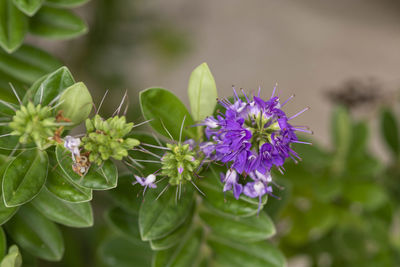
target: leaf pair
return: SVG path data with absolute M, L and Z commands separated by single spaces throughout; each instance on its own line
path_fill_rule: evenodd
M 78 36 L 87 32 L 87 26 L 80 18 L 69 11 L 58 7 L 72 7 L 86 2 L 86 0 L 46 0 L 4 0 L 0 2 L 0 46 L 9 53 L 16 51 L 21 46 L 28 31 L 36 35 L 48 38 L 59 39 L 65 39 Z
M 179 140 L 180 134 L 180 125 L 185 118 L 183 133 L 183 138 L 191 138 L 198 139 L 199 137 L 194 126 L 195 122 L 199 122 L 207 116 L 212 115 L 216 104 L 217 92 L 214 79 L 206 63 L 203 63 L 192 72 L 189 82 L 188 88 L 188 92 L 192 113 L 190 114 L 183 103 L 174 94 L 167 90 L 160 88 L 150 88 L 140 92 L 140 102 L 143 115 L 146 120 L 152 120 L 150 123 L 154 130 L 170 139 L 169 132 L 174 140 Z

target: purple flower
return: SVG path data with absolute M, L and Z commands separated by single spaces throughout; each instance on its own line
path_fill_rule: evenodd
M 231 190 L 232 190 L 235 198 L 237 199 L 239 198 L 241 193 L 242 193 L 243 186 L 242 185 L 238 183 L 239 178 L 237 173 L 235 170 L 231 170 L 229 169 L 225 175 L 222 173 L 220 174 L 222 183 L 225 183 L 223 190 L 223 192 L 225 192 Z
M 81 143 L 81 141 L 79 138 L 75 138 L 71 136 L 66 136 L 64 142 L 64 147 L 70 151 L 72 153 L 73 157 L 72 158 L 74 162 L 75 160 L 75 156 L 78 156 L 79 158 L 80 154 L 79 147 Z
M 230 170 L 235 171 L 234 178 L 228 178 L 228 173 L 224 178 L 224 191 L 233 189 L 236 199 L 240 196 L 243 186 L 243 193 L 250 197 L 259 197 L 261 202 L 261 196 L 272 192 L 272 188 L 268 185 L 271 181 L 270 171 L 274 166 L 283 173 L 283 164 L 287 158 L 291 158 L 296 162 L 300 158 L 291 147 L 291 143 L 303 143 L 298 140 L 295 131 L 310 132 L 305 126 L 293 126 L 288 122 L 308 109 L 308 108 L 289 118 L 281 109 L 293 96 L 281 104 L 278 96 L 274 96 L 275 90 L 271 98 L 265 101 L 260 96 L 260 92 L 251 99 L 245 95 L 246 101 L 239 98 L 236 92 L 233 103 L 224 98 L 218 101 L 225 108 L 225 112 L 215 117 L 207 117 L 200 125 L 206 126 L 205 131 L 208 141 L 201 143 L 200 148 L 208 159 L 225 163 Z M 239 180 L 237 173 L 250 176 L 253 181 Z
M 138 183 L 143 186 L 145 187 L 144 190 L 143 195 L 148 187 L 152 188 L 156 188 L 157 186 L 155 182 L 156 180 L 156 176 L 153 174 L 151 174 L 146 177 L 140 177 L 136 175 L 133 176 L 136 178 L 136 181 L 131 184 L 134 185 Z

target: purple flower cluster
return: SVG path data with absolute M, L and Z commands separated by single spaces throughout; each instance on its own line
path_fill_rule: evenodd
M 230 168 L 226 174 L 221 174 L 221 179 L 224 184 L 224 191 L 232 190 L 237 199 L 242 193 L 253 198 L 258 197 L 261 203 L 261 197 L 266 194 L 272 195 L 270 170 L 274 166 L 283 173 L 283 165 L 286 159 L 290 157 L 295 161 L 300 158 L 291 147 L 291 143 L 301 143 L 296 136 L 295 131 L 309 132 L 305 126 L 292 126 L 288 121 L 302 113 L 308 108 L 289 118 L 281 109 L 293 96 L 281 104 L 278 96 L 274 96 L 275 90 L 272 96 L 267 102 L 260 98 L 260 92 L 250 100 L 245 94 L 245 100 L 240 99 L 235 90 L 235 96 L 233 104 L 226 99 L 219 100 L 220 104 L 225 108 L 225 112 L 215 117 L 208 117 L 201 123 L 206 127 L 205 132 L 208 140 L 199 146 L 207 158 L 226 164 Z M 243 174 L 245 178 L 239 179 L 238 173 Z M 247 175 L 251 179 L 246 179 Z

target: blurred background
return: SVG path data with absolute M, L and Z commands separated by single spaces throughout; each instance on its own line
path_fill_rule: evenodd
M 295 93 L 296 98 L 287 108 L 288 113 L 294 113 L 306 105 L 313 109 L 298 120 L 314 129 L 316 139 L 328 145 L 329 116 L 331 107 L 327 92 L 345 88 L 349 81 L 359 87 L 374 87 L 375 94 L 394 100 L 392 95 L 400 83 L 400 78 L 398 74 L 400 55 L 397 51 L 400 44 L 399 25 L 400 19 L 398 15 L 400 5 L 398 1 L 348 0 L 330 1 L 306 0 L 269 1 L 257 0 L 249 2 L 235 0 L 205 1 L 197 2 L 180 0 L 158 1 L 144 1 L 99 0 L 91 2 L 79 9 L 89 23 L 89 34 L 70 42 L 45 42 L 85 80 L 91 80 L 92 90 L 104 91 L 108 89 L 122 92 L 126 89 L 130 91 L 131 100 L 135 101 L 136 91 L 155 85 L 167 88 L 182 96 L 182 100 L 187 103 L 186 94 L 188 76 L 193 68 L 204 61 L 208 63 L 216 79 L 221 96 L 232 95 L 232 85 L 250 91 L 257 90 L 261 85 L 264 95 L 269 95 L 277 82 L 283 99 Z M 367 108 L 362 115 L 373 117 L 373 110 Z
M 77 80 L 84 80 L 98 102 L 106 90 L 110 90 L 107 105 L 112 113 L 127 89 L 133 107 L 128 116 L 137 123 L 141 121 L 137 98 L 138 91 L 153 86 L 161 86 L 174 92 L 187 104 L 186 90 L 191 69 L 206 61 L 214 74 L 220 96 L 231 96 L 233 86 L 252 92 L 261 86 L 264 97 L 270 95 L 276 82 L 283 100 L 295 93 L 295 99 L 284 109 L 289 114 L 294 114 L 307 105 L 312 109 L 296 119 L 296 124 L 310 126 L 314 132 L 312 138 L 314 147 L 297 147 L 305 162 L 299 165 L 289 164 L 285 175 L 276 180 L 287 188 L 279 193 L 283 200 L 271 200 L 267 209 L 279 226 L 276 241 L 289 259 L 289 266 L 400 266 L 400 212 L 398 208 L 399 199 L 398 137 L 395 105 L 399 99 L 397 93 L 400 83 L 400 31 L 400 2 L 393 0 L 345 0 L 329 1 L 307 0 L 300 1 L 292 0 L 279 1 L 265 0 L 242 1 L 236 0 L 203 1 L 161 0 L 93 0 L 86 5 L 75 10 L 89 22 L 89 34 L 69 42 L 48 42 L 30 37 L 30 42 L 38 44 L 60 57 L 72 71 Z

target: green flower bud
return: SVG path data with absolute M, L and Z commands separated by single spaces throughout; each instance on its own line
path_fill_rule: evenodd
M 115 159 L 120 160 L 128 155 L 128 151 L 141 143 L 137 140 L 132 138 L 124 138 L 131 130 L 133 126 L 133 123 L 126 123 L 126 118 L 117 116 L 104 120 L 99 115 L 95 115 L 95 117 L 91 119 L 87 119 L 85 123 L 87 130 L 87 135 L 82 138 L 82 144 L 86 151 L 90 152 L 89 160 L 99 165 L 104 161 L 112 157 Z
M 169 177 L 169 183 L 172 185 L 178 185 L 185 182 L 193 180 L 193 172 L 197 169 L 200 164 L 200 161 L 195 159 L 195 152 L 190 148 L 188 144 L 184 145 L 180 144 L 172 145 L 167 143 L 167 147 L 170 148 L 170 151 L 166 152 L 162 158 L 162 169 L 161 173 Z
M 25 144 L 32 142 L 36 144 L 39 149 L 43 149 L 52 142 L 50 138 L 54 136 L 54 134 L 58 127 L 56 121 L 55 117 L 52 113 L 50 107 L 46 106 L 42 107 L 40 104 L 36 106 L 30 101 L 26 106 L 21 106 L 14 116 L 12 122 L 9 123 L 9 127 L 14 131 L 10 134 L 20 136 L 19 141 L 20 143 Z

